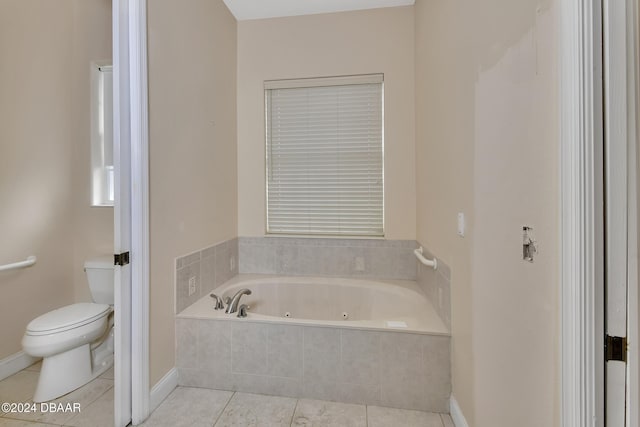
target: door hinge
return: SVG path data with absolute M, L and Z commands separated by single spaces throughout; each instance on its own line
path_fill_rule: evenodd
M 125 253 L 118 254 L 114 254 L 114 265 L 121 266 L 123 266 L 129 264 L 129 252 L 123 252 Z
M 627 337 L 621 337 L 613 336 L 605 335 L 605 361 L 621 361 L 626 363 L 627 359 Z

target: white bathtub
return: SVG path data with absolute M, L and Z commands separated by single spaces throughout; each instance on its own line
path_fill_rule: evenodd
M 249 288 L 253 294 L 242 296 L 241 303 L 250 305 L 247 318 L 237 318 L 236 314 L 225 314 L 223 310 L 214 310 L 214 300 L 207 294 L 178 314 L 177 318 L 211 319 L 229 319 L 244 321 L 339 327 L 373 330 L 391 330 L 395 331 L 448 336 L 449 332 L 429 301 L 418 289 L 415 282 L 394 280 L 350 279 L 259 275 L 238 275 L 212 292 L 225 298 L 231 296 L 240 289 Z

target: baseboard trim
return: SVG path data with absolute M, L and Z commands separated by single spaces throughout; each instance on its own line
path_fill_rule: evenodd
M 450 414 L 453 421 L 456 427 L 469 427 L 469 426 L 463 414 L 461 409 L 453 395 L 451 395 L 450 400 Z
M 40 359 L 28 355 L 22 351 L 16 353 L 5 358 L 0 361 L 0 381 L 14 374 L 35 363 Z
M 178 373 L 176 369 L 172 368 L 167 374 L 153 386 L 150 393 L 149 408 L 151 414 L 178 385 Z

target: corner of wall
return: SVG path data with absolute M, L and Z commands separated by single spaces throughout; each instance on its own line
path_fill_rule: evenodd
M 452 394 L 450 398 L 450 415 L 456 427 L 470 427 L 456 399 Z
M 421 263 L 418 263 L 417 278 L 417 283 L 429 300 L 447 328 L 451 331 L 451 269 L 447 264 L 418 242 L 418 245 L 423 247 L 424 255 L 427 259 L 437 258 L 438 262 L 436 270 Z
M 238 238 L 233 238 L 176 259 L 175 264 L 175 313 L 177 314 L 214 289 L 237 275 L 239 266 L 239 249 Z M 194 282 L 193 292 L 190 292 L 190 281 Z
M 151 389 L 149 399 L 149 412 L 152 413 L 171 393 L 178 385 L 178 370 L 174 367 L 169 370 Z
M 222 1 L 196 1 L 184 7 L 175 1 L 148 2 L 149 109 L 150 167 L 150 239 L 152 243 L 150 263 L 151 346 L 150 351 L 150 383 L 157 381 L 175 365 L 175 313 L 177 301 L 183 301 L 176 293 L 175 258 L 197 250 L 199 257 L 203 255 L 198 248 L 237 237 L 237 211 L 237 23 Z M 198 260 L 198 281 L 210 273 L 216 262 L 215 249 L 211 255 Z M 202 286 L 196 294 L 205 292 Z

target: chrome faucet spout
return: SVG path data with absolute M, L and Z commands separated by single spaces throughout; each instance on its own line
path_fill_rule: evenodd
M 247 289 L 241 289 L 232 297 L 225 310 L 225 313 L 230 314 L 237 312 L 240 299 L 243 295 L 251 295 L 251 290 Z

